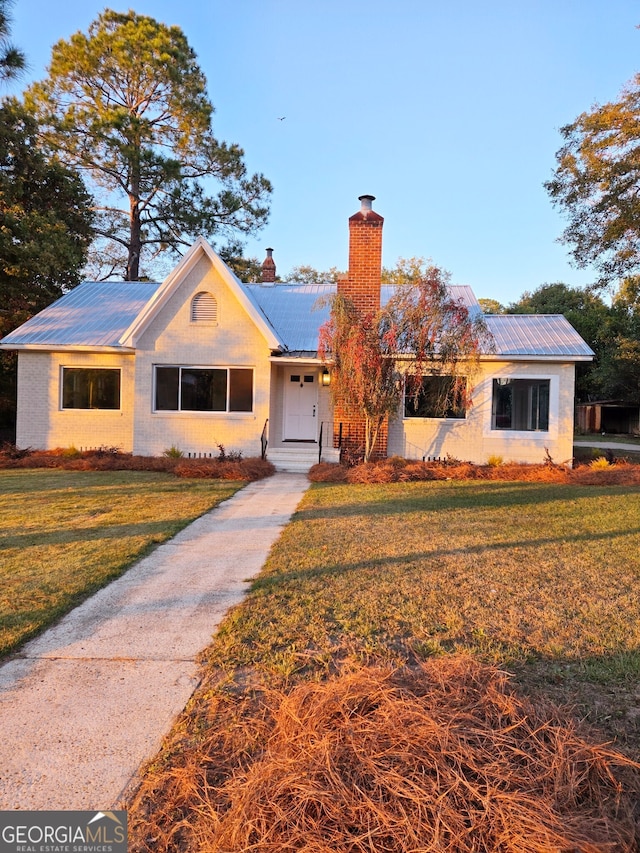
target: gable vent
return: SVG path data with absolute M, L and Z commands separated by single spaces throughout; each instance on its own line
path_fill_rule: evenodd
M 218 308 L 217 301 L 213 295 L 207 292 L 199 292 L 193 298 L 191 304 L 191 322 L 204 322 L 213 324 L 217 324 L 218 320 Z

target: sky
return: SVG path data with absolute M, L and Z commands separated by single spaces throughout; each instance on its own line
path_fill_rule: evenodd
M 637 0 L 297 0 L 130 0 L 109 6 L 121 12 L 128 8 L 182 28 L 208 81 L 217 138 L 241 145 L 249 173 L 262 172 L 274 185 L 268 226 L 245 243 L 245 255 L 264 259 L 266 247 L 273 247 L 279 276 L 298 265 L 346 270 L 348 253 L 348 218 L 360 208 L 359 195 L 375 195 L 374 209 L 384 217 L 383 264 L 392 267 L 399 258 L 424 257 L 450 272 L 454 283 L 470 285 L 478 297 L 509 303 L 545 283 L 560 282 L 580 287 L 596 280 L 594 270 L 571 267 L 568 247 L 557 242 L 566 220 L 552 205 L 542 183 L 551 177 L 562 140 L 559 129 L 593 106 L 614 100 L 639 70 L 640 8 Z M 29 73 L 6 93 L 19 95 L 28 82 L 45 78 L 53 44 L 88 26 L 106 6 L 93 0 L 14 0 L 12 39 L 28 57 Z

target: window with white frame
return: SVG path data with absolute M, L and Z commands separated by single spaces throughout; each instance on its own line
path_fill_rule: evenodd
M 457 405 L 455 401 L 460 395 L 456 393 L 461 382 L 466 387 L 467 377 L 440 375 L 422 376 L 421 385 L 417 395 L 405 394 L 404 413 L 404 418 L 413 418 L 464 419 L 466 415 L 466 408 L 462 404 Z
M 62 367 L 61 383 L 62 387 L 61 402 L 62 409 L 93 409 L 116 410 L 120 409 L 121 369 L 105 368 Z
M 155 411 L 226 412 L 253 412 L 253 369 L 247 368 L 172 366 L 164 366 L 156 365 L 155 370 Z
M 492 430 L 549 431 L 550 379 L 529 379 L 501 378 L 493 380 L 492 411 Z

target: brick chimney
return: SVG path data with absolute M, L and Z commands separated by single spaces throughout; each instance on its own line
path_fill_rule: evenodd
M 362 316 L 379 311 L 381 298 L 382 240 L 383 217 L 371 209 L 374 196 L 364 195 L 359 197 L 361 209 L 349 219 L 349 269 L 346 277 L 338 280 L 337 291 L 350 299 Z M 338 396 L 334 401 L 334 446 L 340 446 L 343 454 L 357 458 L 361 455 L 365 444 L 365 421 L 361 411 L 352 411 Z M 388 425 L 386 418 L 381 427 L 373 454 L 373 458 L 384 458 L 387 454 Z
M 273 248 L 267 248 L 266 251 L 267 255 L 262 265 L 262 270 L 261 279 L 262 283 L 274 283 L 276 280 L 276 266 L 272 256 L 273 252 Z
M 359 196 L 361 209 L 349 219 L 349 267 L 347 277 L 338 282 L 338 290 L 352 300 L 357 308 L 363 313 L 374 312 L 380 309 L 381 272 L 382 262 L 382 231 L 384 219 L 371 208 L 375 197 L 370 195 Z

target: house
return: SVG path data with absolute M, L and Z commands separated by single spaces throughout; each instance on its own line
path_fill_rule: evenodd
M 361 209 L 349 219 L 349 271 L 343 282 L 314 285 L 276 282 L 275 262 L 268 248 L 261 284 L 242 284 L 204 239 L 199 238 L 163 282 L 85 282 L 5 337 L 0 348 L 18 351 L 17 445 L 35 448 L 116 446 L 133 454 L 158 455 L 173 447 L 191 455 L 218 455 L 220 445 L 248 456 L 264 452 L 279 468 L 304 469 L 320 459 L 337 460 L 341 443 L 354 435 L 355 421 L 334 419 L 330 389 L 331 371 L 318 357 L 318 329 L 328 316 L 328 305 L 318 307 L 319 297 L 331 295 L 338 286 L 362 308 L 374 308 L 389 297 L 389 288 L 381 287 L 382 217 L 372 208 L 373 196 L 361 196 Z M 385 452 L 412 458 L 454 457 L 484 464 L 492 455 L 519 462 L 541 462 L 547 451 L 558 463 L 572 460 L 575 362 L 591 360 L 593 353 L 562 315 L 502 315 L 485 317 L 495 345 L 481 356 L 479 371 L 473 377 L 473 405 L 466 411 L 447 412 L 444 418 L 429 410 L 428 393 L 420 407 L 407 402 L 388 424 Z M 456 285 L 451 292 L 473 312 L 481 311 L 470 287 Z

